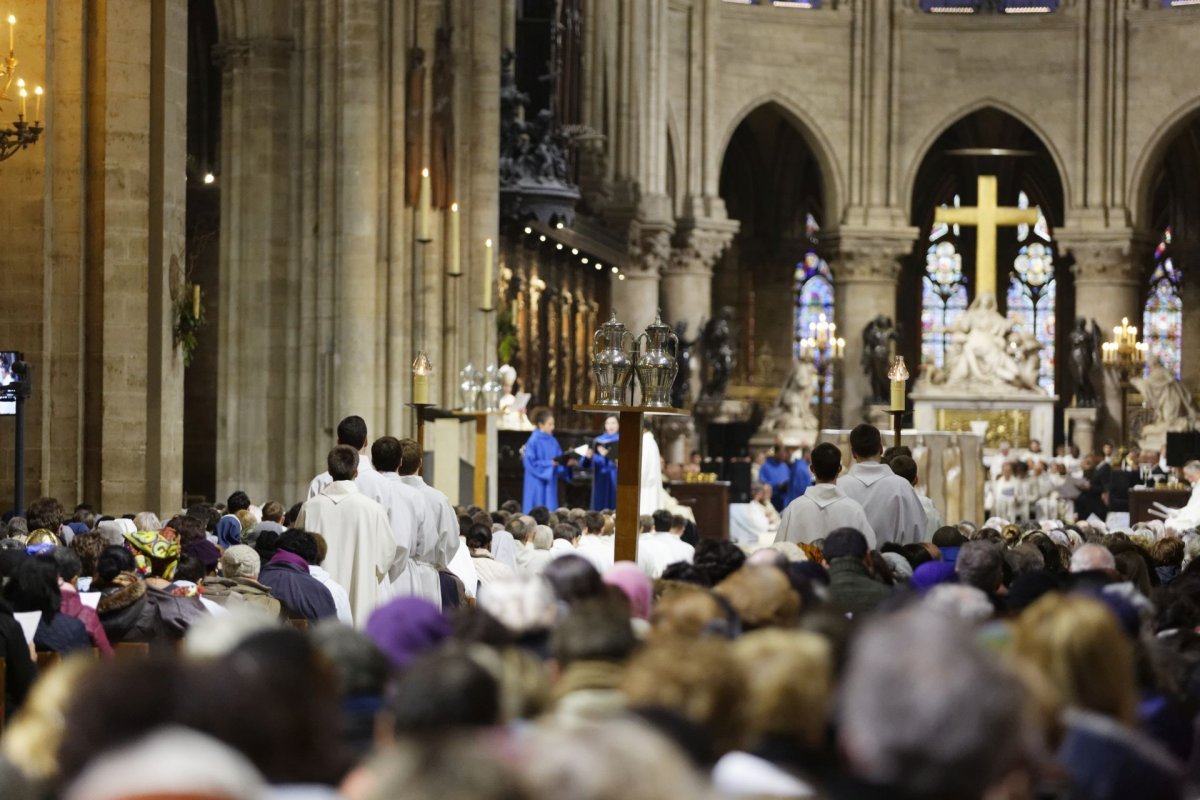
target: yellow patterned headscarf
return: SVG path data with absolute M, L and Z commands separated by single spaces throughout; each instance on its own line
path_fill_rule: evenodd
M 161 578 L 165 580 L 172 580 L 177 566 L 181 551 L 179 538 L 175 530 L 168 527 L 158 531 L 149 531 L 123 534 L 125 539 L 133 553 L 138 573 L 144 577 L 148 576 Z

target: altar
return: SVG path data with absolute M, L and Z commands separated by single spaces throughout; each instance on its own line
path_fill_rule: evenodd
M 1021 450 L 1027 449 L 1032 438 L 1045 444 L 1054 442 L 1054 430 L 1057 396 L 1028 393 L 982 396 L 978 392 L 945 390 L 919 390 L 912 393 L 914 427 L 920 430 L 944 432 L 971 432 L 984 426 L 972 423 L 987 422 L 984 434 L 984 448 L 989 451 L 998 449 L 1002 442 L 1008 442 L 1013 448 Z

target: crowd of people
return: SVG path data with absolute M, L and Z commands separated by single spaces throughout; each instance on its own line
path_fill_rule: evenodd
M 853 465 L 843 472 L 841 450 L 823 443 L 810 452 L 811 485 L 784 505 L 773 542 L 710 539 L 713 520 L 689 519 L 663 508 L 641 518 L 637 562 L 616 561 L 613 512 L 505 502 L 498 510 L 457 507 L 422 481 L 416 443 L 384 436 L 369 444 L 364 422 L 351 416 L 304 503 L 255 502 L 239 491 L 220 506 L 196 506 L 163 522 L 150 512 L 112 519 L 44 497 L 6 523 L 0 545 L 0 658 L 4 659 L 5 728 L 0 738 L 0 797 L 13 798 L 449 798 L 632 800 L 670 797 L 975 798 L 1183 798 L 1200 792 L 1200 536 L 1158 522 L 1117 531 L 1084 519 L 954 521 L 929 532 L 910 454 L 883 451 L 878 430 L 860 425 L 849 437 Z M 30 611 L 41 615 L 30 643 L 17 618 Z

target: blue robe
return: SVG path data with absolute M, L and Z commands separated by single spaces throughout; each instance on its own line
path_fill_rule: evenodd
M 595 443 L 606 447 L 609 451 L 608 457 L 597 453 L 582 462 L 582 466 L 591 469 L 593 474 L 593 485 L 591 510 L 615 509 L 616 503 L 617 465 L 614 456 L 620 434 L 605 433 L 595 438 Z
M 524 475 L 523 512 L 528 513 L 533 507 L 542 506 L 552 510 L 558 508 L 558 477 L 569 478 L 569 470 L 563 465 L 556 463 L 553 459 L 562 455 L 562 449 L 553 435 L 535 429 L 527 441 L 523 457 Z
M 773 456 L 769 456 L 760 467 L 759 476 L 759 481 L 772 486 L 773 491 L 771 501 L 776 510 L 781 511 L 788 504 L 792 475 L 791 466 L 786 462 L 777 460 Z
M 798 458 L 792 464 L 788 503 L 803 495 L 808 487 L 812 485 L 814 481 L 808 463 L 802 458 Z

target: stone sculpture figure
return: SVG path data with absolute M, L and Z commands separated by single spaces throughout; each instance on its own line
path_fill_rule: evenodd
M 734 349 L 731 322 L 733 311 L 731 307 L 726 306 L 721 308 L 715 317 L 706 324 L 702 337 L 703 353 L 706 375 L 703 391 L 703 396 L 708 399 L 719 400 L 724 398 L 734 365 Z
M 898 338 L 896 329 L 890 317 L 880 314 L 865 326 L 863 333 L 863 343 L 862 366 L 870 381 L 873 403 L 887 403 L 890 396 L 890 384 L 887 373 L 891 363 L 893 343 L 897 342 Z
M 1197 421 L 1197 411 L 1190 393 L 1184 384 L 1168 369 L 1159 362 L 1154 364 L 1146 375 L 1131 378 L 1131 383 L 1142 395 L 1145 405 L 1152 410 L 1154 417 L 1153 422 L 1143 428 L 1143 435 L 1149 435 L 1154 432 L 1180 431 L 1194 429 Z
M 1075 387 L 1075 405 L 1079 407 L 1095 407 L 1098 403 L 1098 396 L 1092 377 L 1101 343 L 1101 336 L 1097 323 L 1092 319 L 1090 331 L 1087 318 L 1079 317 L 1069 336 L 1070 354 L 1070 364 Z
M 812 403 L 815 393 L 818 389 L 818 373 L 810 357 L 805 357 L 794 360 L 792 369 L 780 392 L 779 396 L 774 405 L 767 411 L 758 432 L 768 432 L 803 429 L 807 430 L 816 429 L 818 422 L 812 411 Z

